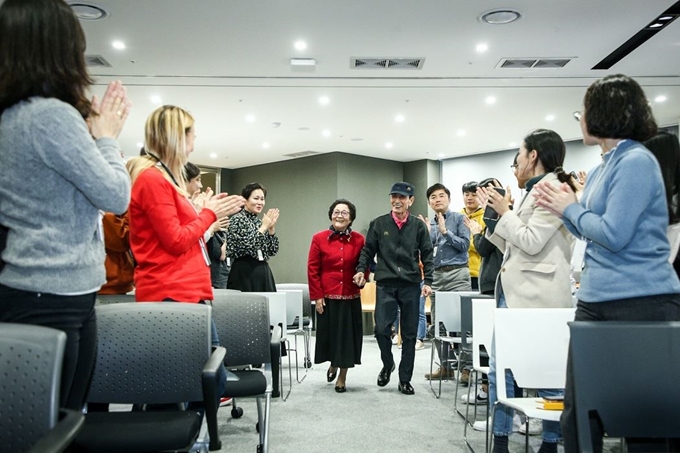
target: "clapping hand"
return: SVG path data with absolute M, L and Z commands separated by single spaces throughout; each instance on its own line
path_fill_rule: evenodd
M 92 97 L 91 106 L 91 113 L 86 120 L 91 134 L 95 139 L 104 138 L 117 138 L 123 127 L 131 109 L 132 103 L 127 97 L 126 89 L 123 85 L 121 81 L 114 81 L 109 84 L 101 102 L 96 95 Z

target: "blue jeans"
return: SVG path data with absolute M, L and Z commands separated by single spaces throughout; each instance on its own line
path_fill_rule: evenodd
M 495 412 L 494 423 L 492 430 L 494 436 L 509 436 L 512 432 L 514 410 L 508 407 L 499 404 Z M 497 400 L 496 378 L 495 335 L 492 343 L 489 364 L 490 369 L 488 377 L 489 381 L 489 406 L 492 410 Z M 555 443 L 559 441 L 561 437 L 561 431 L 559 422 L 549 421 L 543 420 L 543 429 L 542 438 L 544 442 Z M 505 376 L 507 397 L 514 397 L 514 379 L 511 371 L 506 370 Z M 539 397 L 563 395 L 564 389 L 540 389 L 537 390 Z M 506 302 L 504 294 L 501 294 L 498 303 L 498 308 L 507 308 Z

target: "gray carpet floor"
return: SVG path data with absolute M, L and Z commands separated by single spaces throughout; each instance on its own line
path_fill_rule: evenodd
M 303 383 L 296 383 L 294 365 L 292 390 L 287 400 L 276 399 L 272 401 L 269 443 L 271 453 L 294 452 L 298 453 L 317 452 L 331 453 L 340 452 L 468 452 L 463 438 L 464 419 L 454 409 L 455 381 L 443 381 L 441 399 L 434 396 L 424 375 L 430 370 L 431 345 L 428 341 L 424 350 L 416 351 L 415 371 L 412 383 L 416 395 L 408 396 L 397 391 L 398 375 L 395 371 L 389 384 L 381 389 L 375 383 L 381 367 L 379 349 L 373 336 L 364 336 L 362 365 L 349 370 L 347 378 L 347 393 L 339 394 L 334 391 L 334 384 L 326 382 L 326 372 L 329 364 L 315 364 L 307 373 Z M 223 452 L 250 453 L 257 451 L 258 435 L 255 429 L 257 411 L 254 399 L 241 399 L 236 403 L 245 411 L 240 419 L 231 419 L 230 406 L 220 408 L 218 419 Z M 485 452 L 485 434 L 468 428 L 468 438 L 475 452 Z M 515 432 L 510 438 L 510 452 L 524 452 L 525 436 Z M 541 444 L 540 436 L 530 436 L 529 452 L 536 452 Z M 618 444 L 612 439 L 605 442 L 606 451 L 618 451 Z M 484 421 L 486 409 L 480 405 L 477 418 Z M 393 354 L 398 365 L 401 351 L 393 345 Z M 287 390 L 288 368 L 284 367 L 284 377 Z M 306 373 L 300 360 L 300 378 Z M 460 402 L 457 409 L 464 412 L 466 405 Z M 459 392 L 466 392 L 466 388 L 461 386 Z M 557 448 L 560 453 L 564 451 L 561 445 Z

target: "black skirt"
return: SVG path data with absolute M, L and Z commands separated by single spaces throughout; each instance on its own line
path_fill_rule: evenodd
M 316 333 L 315 364 L 331 361 L 331 366 L 342 368 L 352 368 L 356 364 L 361 364 L 361 359 L 363 335 L 361 302 L 359 297 L 350 300 L 325 299 L 324 314 L 316 314 L 317 326 Z
M 236 289 L 245 292 L 276 292 L 276 287 L 274 278 L 270 268 L 266 261 L 260 261 L 251 257 L 242 257 L 234 260 L 230 270 L 227 285 L 227 289 Z

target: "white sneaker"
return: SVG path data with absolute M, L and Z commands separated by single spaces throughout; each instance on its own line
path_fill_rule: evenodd
M 487 421 L 485 420 L 476 421 L 473 425 L 473 429 L 477 431 L 486 431 Z M 518 432 L 520 428 L 521 422 L 520 418 L 516 413 L 513 418 L 513 425 L 512 432 Z M 491 417 L 489 417 L 488 421 L 491 426 Z
M 461 400 L 466 404 L 487 404 L 488 400 L 488 394 L 485 392 L 480 387 L 474 396 L 466 394 L 461 395 Z M 469 395 L 469 400 L 468 398 Z
M 531 436 L 538 435 L 542 433 L 542 420 L 537 418 L 529 418 L 529 435 Z M 526 435 L 526 424 L 522 423 L 519 429 L 520 434 Z
M 424 343 L 422 340 L 417 340 L 415 346 L 415 350 L 421 350 L 425 348 Z

